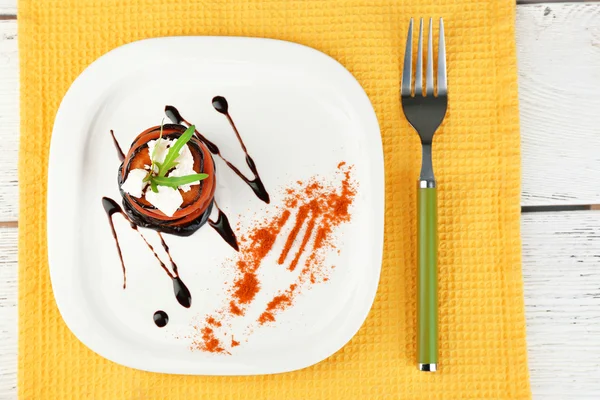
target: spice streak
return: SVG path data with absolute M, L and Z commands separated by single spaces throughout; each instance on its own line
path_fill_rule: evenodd
M 284 263 L 287 256 L 290 251 L 293 244 L 298 234 L 301 229 L 304 222 L 307 219 L 309 211 L 309 207 L 303 206 L 298 210 L 295 223 L 287 239 L 284 247 L 281 254 L 278 259 L 277 263 L 281 265 Z
M 316 217 L 312 217 L 308 222 L 306 231 L 296 255 L 290 264 L 288 268 L 291 271 L 295 270 L 300 258 L 302 255 L 310 239 L 316 223 Z
M 331 179 L 321 179 L 317 177 L 296 184 L 285 191 L 282 205 L 272 217 L 265 221 L 256 223 L 248 232 L 239 238 L 240 249 L 237 259 L 231 260 L 235 270 L 235 275 L 226 304 L 202 324 L 194 327 L 190 349 L 228 354 L 227 347 L 231 350 L 241 342 L 231 339 L 231 345 L 224 344 L 215 337 L 216 329 L 220 329 L 223 335 L 227 334 L 233 319 L 244 318 L 249 307 L 255 307 L 256 295 L 261 291 L 262 287 L 258 271 L 266 257 L 272 253 L 276 242 L 280 240 L 283 244 L 283 249 L 280 254 L 275 254 L 277 265 L 283 265 L 291 253 L 295 255 L 286 270 L 291 272 L 302 266 L 299 272 L 288 287 L 277 292 L 267 302 L 256 320 L 247 327 L 246 335 L 253 331 L 253 326 L 260 326 L 276 322 L 277 315 L 294 304 L 296 298 L 312 285 L 328 281 L 330 271 L 335 267 L 325 264 L 326 254 L 336 248 L 333 239 L 337 227 L 351 219 L 351 208 L 356 192 L 356 184 L 352 179 L 350 171 L 353 169 L 340 162 L 337 170 L 341 183 L 331 183 Z M 283 228 L 292 221 L 290 229 Z M 302 226 L 307 225 L 304 232 L 301 236 Z M 214 321 L 218 321 L 221 326 L 217 328 Z

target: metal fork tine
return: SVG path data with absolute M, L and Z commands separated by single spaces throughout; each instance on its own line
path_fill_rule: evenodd
M 411 96 L 412 65 L 412 37 L 413 19 L 411 18 L 408 31 L 407 40 L 405 51 L 404 62 L 402 77 L 401 92 L 401 96 Z
M 438 87 L 438 95 L 447 95 L 447 83 L 446 60 L 445 40 L 444 33 L 444 29 L 443 20 L 444 19 L 440 18 L 439 27 L 440 31 L 439 35 L 438 52 L 438 79 L 437 83 Z
M 423 18 L 420 19 L 419 36 L 418 44 L 417 61 L 416 68 L 415 89 L 415 96 L 422 96 L 423 94 L 423 43 Z
M 429 23 L 428 46 L 427 58 L 426 75 L 426 96 L 434 96 L 433 66 L 433 22 L 431 17 Z

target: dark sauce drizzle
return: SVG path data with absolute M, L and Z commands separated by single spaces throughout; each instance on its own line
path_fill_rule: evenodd
M 161 233 L 157 231 L 163 248 L 168 255 L 173 272 L 169 271 L 156 252 L 153 247 L 139 230 L 136 224 L 131 221 L 117 202 L 107 197 L 102 197 L 102 203 L 109 220 L 110 227 L 115 241 L 122 267 L 123 275 L 123 289 L 126 289 L 126 269 L 119 241 L 113 222 L 113 215 L 118 212 L 129 222 L 132 229 L 136 230 L 147 246 L 151 251 L 167 275 L 172 279 L 174 293 L 177 300 L 182 306 L 187 308 L 191 307 L 191 293 L 178 274 L 178 268 L 171 255 L 170 250 Z M 225 115 L 236 136 L 239 143 L 245 154 L 245 160 L 255 179 L 249 179 L 235 166 L 221 155 L 219 148 L 196 129 L 195 135 L 205 144 L 211 153 L 221 158 L 232 171 L 250 187 L 258 198 L 268 204 L 271 199 L 260 177 L 254 161 L 250 155 L 234 122 L 229 113 L 227 100 L 221 96 L 217 96 L 212 99 L 212 104 L 216 111 Z M 208 220 L 210 226 L 215 229 L 224 240 L 235 250 L 239 251 L 237 240 L 226 215 L 214 202 L 218 212 L 217 221 Z M 174 123 L 192 125 L 184 119 L 176 108 L 168 105 L 165 109 L 166 116 Z M 159 328 L 167 325 L 169 319 L 167 314 L 160 310 L 154 313 L 154 322 Z M 110 131 L 118 157 L 122 163 L 125 159 L 125 155 L 116 139 L 113 130 Z
M 167 313 L 161 310 L 154 312 L 153 319 L 156 325 L 160 328 L 164 327 L 168 324 L 169 318 Z
M 113 237 L 115 238 L 115 241 L 122 267 L 123 277 L 123 289 L 127 288 L 126 287 L 126 269 L 123 258 L 122 253 L 114 225 L 112 217 L 114 213 L 120 213 L 124 215 L 120 206 L 113 200 L 106 197 L 102 197 L 102 203 L 103 207 L 108 217 Z
M 224 212 L 220 209 L 215 200 L 214 205 L 218 211 L 218 216 L 216 221 L 209 219 L 208 222 L 210 226 L 216 230 L 219 234 L 231 247 L 237 251 L 239 251 L 239 248 L 235 234 L 232 229 L 230 224 L 228 218 Z
M 249 154 L 245 145 L 234 122 L 229 113 L 227 100 L 221 96 L 217 96 L 212 99 L 212 104 L 216 111 L 226 116 L 245 154 L 246 163 L 254 176 L 254 179 L 249 179 L 236 167 L 232 163 L 222 156 L 218 147 L 204 136 L 197 130 L 195 132 L 198 138 L 206 145 L 210 152 L 221 158 L 232 171 L 250 187 L 258 198 L 268 204 L 271 201 L 269 195 L 261 179 L 255 164 L 252 158 Z M 184 123 L 188 126 L 192 125 L 188 121 L 184 119 L 175 107 L 169 105 L 165 107 L 165 114 L 173 123 L 180 124 Z
M 114 145 L 117 151 L 117 154 L 120 161 L 123 162 L 125 158 L 125 155 L 120 146 L 114 134 L 113 130 L 110 130 L 111 135 L 113 140 Z
M 177 300 L 182 306 L 186 308 L 190 308 L 192 299 L 190 291 L 178 275 L 173 278 L 173 288 L 175 296 Z
M 178 268 L 172 257 L 170 253 L 170 249 L 166 243 L 161 233 L 157 231 L 159 237 L 163 248 L 167 254 L 169 258 L 172 267 L 173 273 L 174 275 L 178 275 Z
M 191 306 L 191 293 L 179 276 L 176 264 L 174 263 L 170 253 L 169 248 L 161 235 L 161 242 L 170 259 L 173 269 L 172 273 L 162 261 L 152 246 L 143 235 L 135 224 L 131 222 L 118 203 L 112 199 L 107 197 L 102 197 L 102 203 L 108 218 L 118 251 L 122 266 L 124 281 L 123 288 L 126 289 L 126 269 L 122 255 L 118 237 L 115 230 L 113 220 L 113 215 L 119 213 L 129 222 L 132 229 L 136 230 L 153 254 L 167 275 L 172 279 L 174 292 L 176 299 L 183 307 L 188 308 Z

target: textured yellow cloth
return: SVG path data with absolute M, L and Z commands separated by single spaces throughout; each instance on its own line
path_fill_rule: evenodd
M 21 122 L 20 177 L 21 186 L 20 231 L 20 294 L 19 391 L 21 399 L 87 400 L 150 399 L 521 399 L 530 397 L 526 353 L 519 228 L 520 156 L 514 32 L 515 0 L 382 0 L 299 1 L 133 0 L 22 0 L 19 5 L 19 37 L 21 64 Z M 331 55 L 349 69 L 364 87 L 373 104 L 380 122 L 385 152 L 386 186 L 385 250 L 380 286 L 371 314 L 356 337 L 333 357 L 305 370 L 279 375 L 247 377 L 209 377 L 173 376 L 141 372 L 111 363 L 88 350 L 67 330 L 54 301 L 48 273 L 46 230 L 46 183 L 49 142 L 55 112 L 70 84 L 92 61 L 117 46 L 140 39 L 173 35 L 232 35 L 277 38 L 307 45 Z M 430 374 L 416 371 L 416 184 L 420 161 L 419 141 L 402 114 L 399 99 L 400 67 L 408 21 L 410 16 L 445 17 L 450 99 L 449 111 L 435 142 L 434 159 L 439 188 L 440 256 L 439 260 L 440 308 L 440 373 Z

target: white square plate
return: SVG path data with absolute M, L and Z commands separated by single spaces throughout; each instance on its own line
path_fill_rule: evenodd
M 322 53 L 297 44 L 265 39 L 211 37 L 173 37 L 140 41 L 117 48 L 94 62 L 77 78 L 62 101 L 54 125 L 50 152 L 48 186 L 48 245 L 50 272 L 57 305 L 69 329 L 89 348 L 111 361 L 142 370 L 177 374 L 239 375 L 278 373 L 308 367 L 333 354 L 352 338 L 364 321 L 373 302 L 379 279 L 383 244 L 384 178 L 382 146 L 376 115 L 364 91 L 350 73 L 336 61 Z M 189 327 L 225 302 L 224 286 L 233 279 L 225 264 L 237 254 L 207 225 L 188 238 L 165 235 L 193 297 L 192 308 L 182 308 L 173 297 L 172 285 L 138 236 L 122 218 L 114 218 L 127 269 L 127 288 L 123 290 L 121 265 L 101 199 L 105 195 L 121 202 L 116 179 L 119 163 L 109 132 L 112 128 L 124 151 L 138 134 L 150 126 L 160 125 L 165 105 L 174 105 L 247 174 L 242 152 L 226 119 L 212 108 L 211 99 L 218 94 L 228 98 L 230 111 L 273 199 L 269 205 L 257 200 L 249 189 L 216 158 L 218 173 L 216 199 L 240 230 L 265 216 L 281 202 L 281 187 L 313 175 L 333 179 L 339 161 L 352 165 L 357 188 L 350 222 L 341 225 L 336 237 L 336 249 L 325 259 L 336 266 L 327 280 L 298 295 L 294 305 L 280 314 L 276 323 L 235 332 L 244 344 L 222 355 L 190 350 Z M 256 299 L 265 302 L 286 278 L 284 273 L 273 272 L 279 267 L 274 261 L 261 267 L 264 291 Z M 161 329 L 154 324 L 153 313 L 160 309 L 169 313 L 169 324 Z M 154 231 L 141 229 L 164 259 Z

